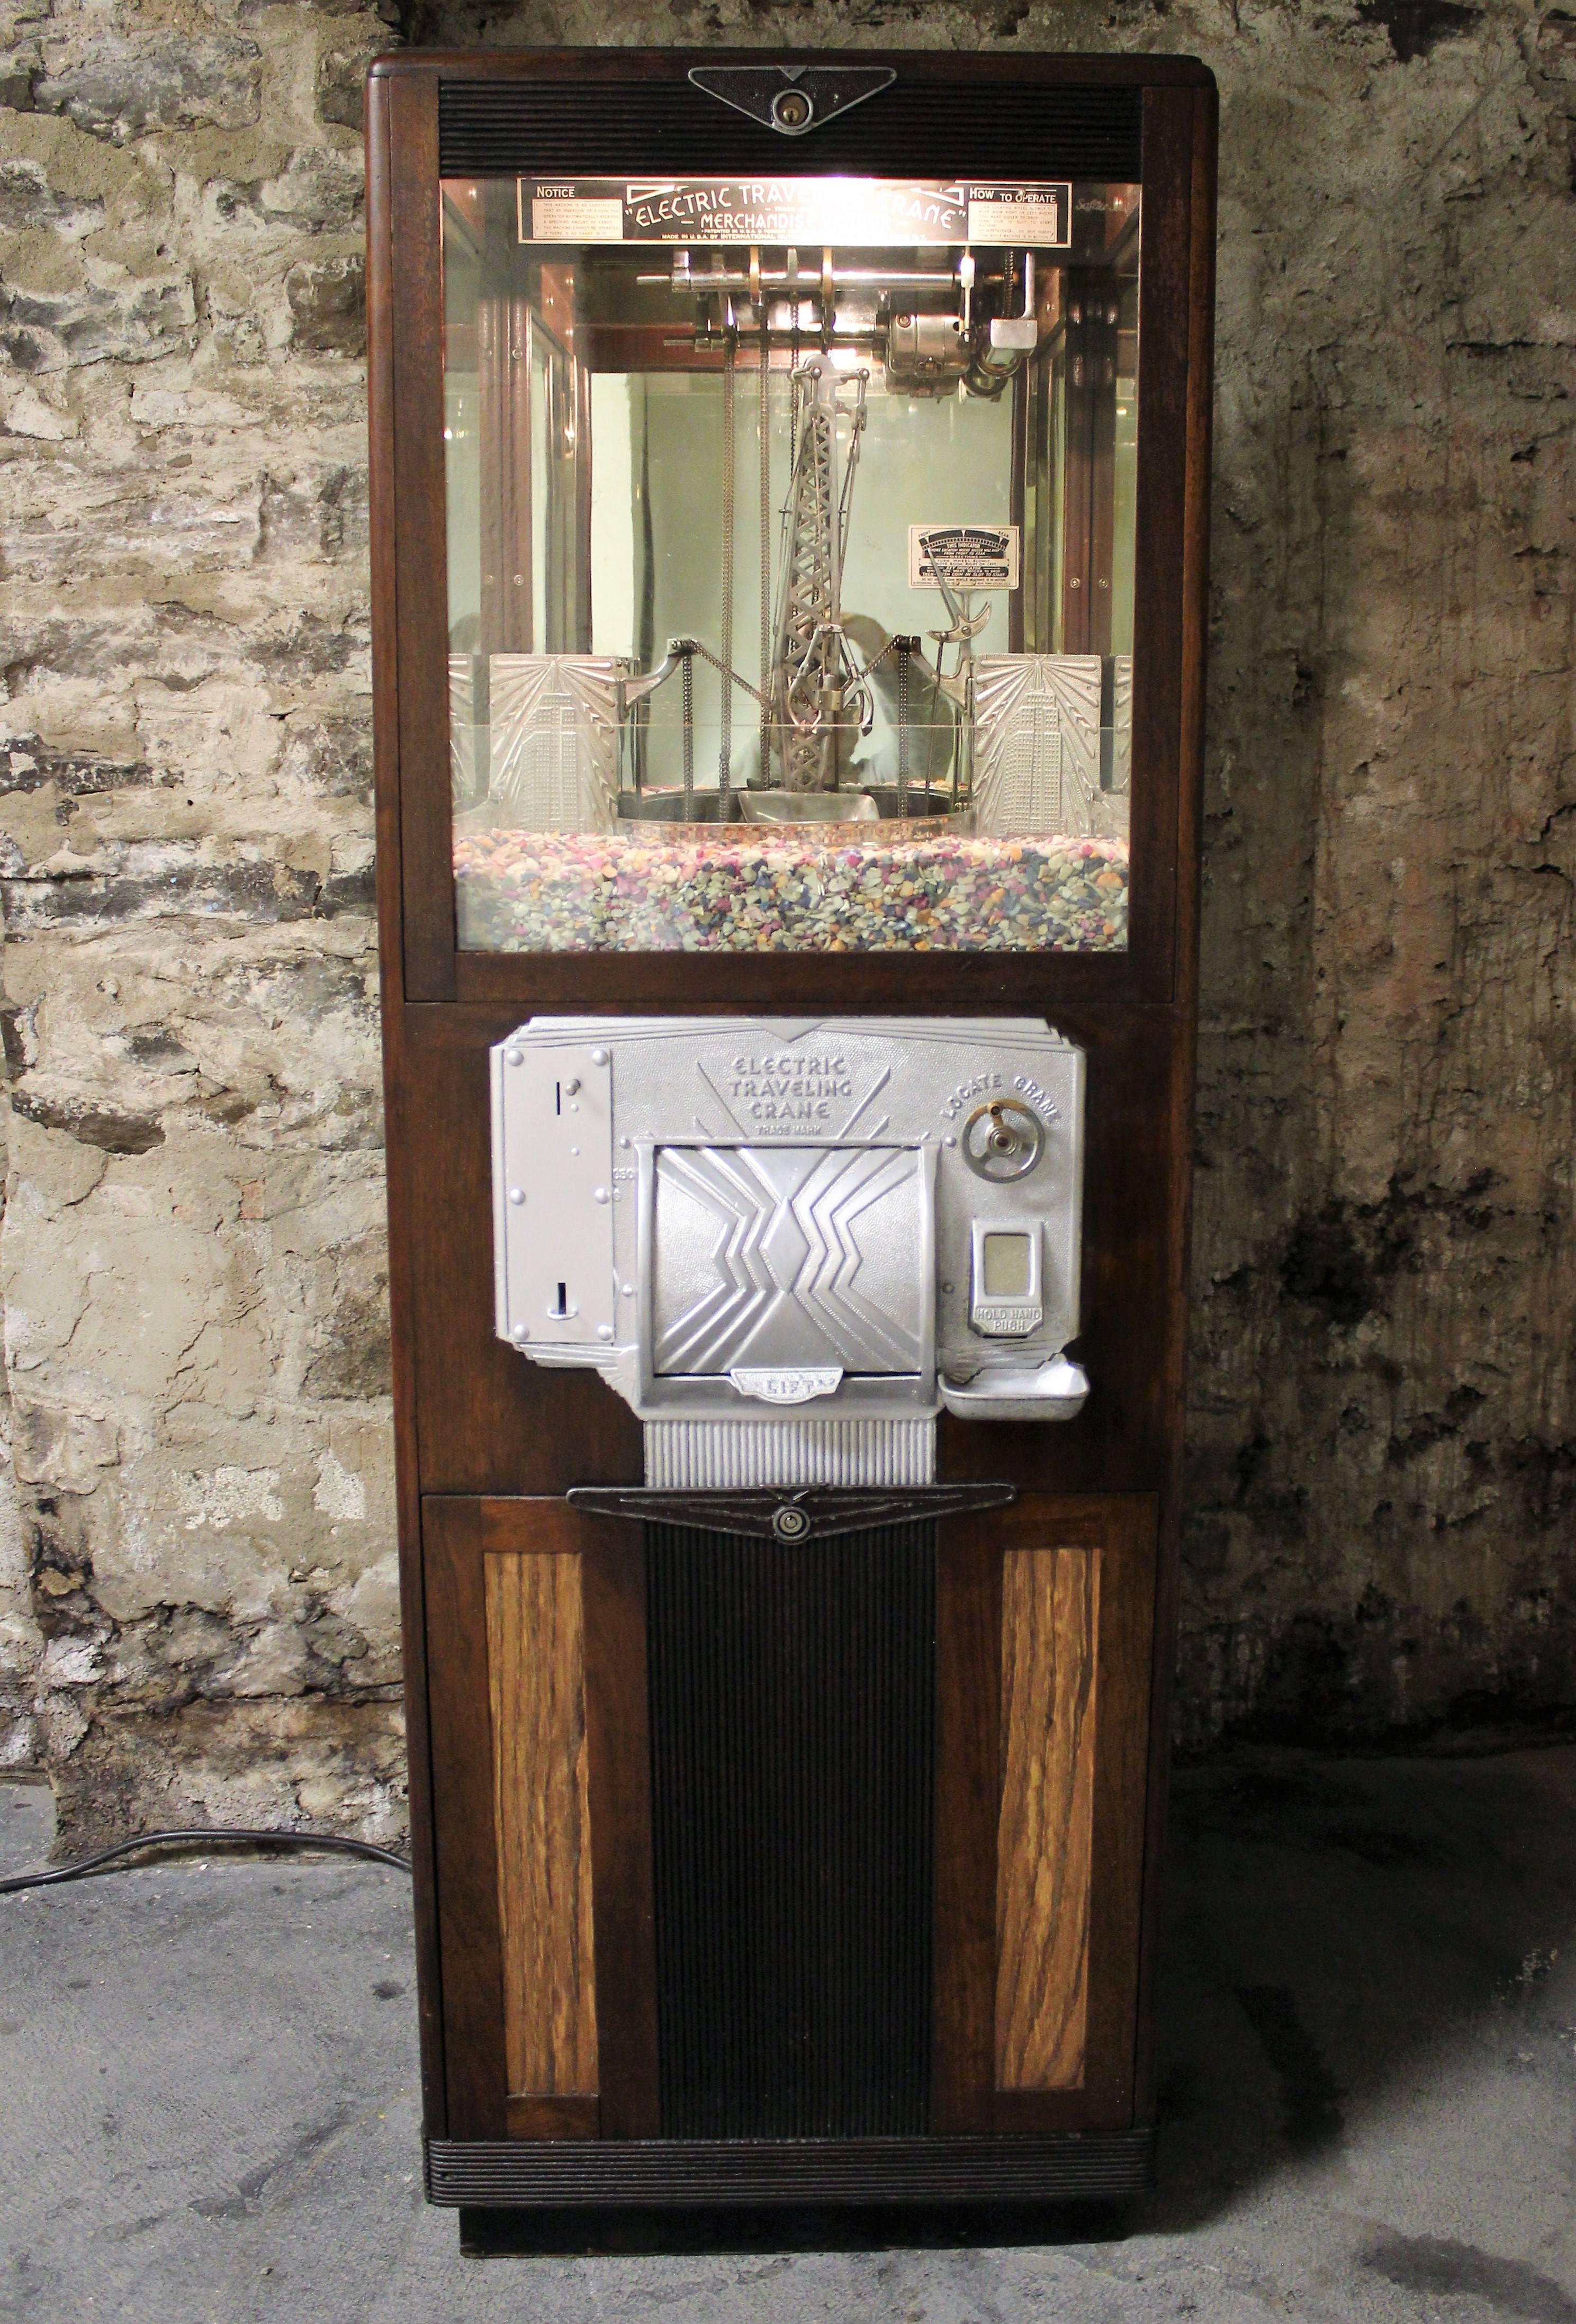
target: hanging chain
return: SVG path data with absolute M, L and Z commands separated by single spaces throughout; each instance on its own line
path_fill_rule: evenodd
M 770 597 L 771 544 L 770 540 L 770 353 L 768 302 L 763 293 L 757 310 L 760 327 L 759 408 L 760 568 L 760 782 L 770 787 L 770 696 L 772 659 L 772 615 Z
M 694 793 L 694 706 L 693 651 L 687 649 L 681 655 L 682 773 L 685 824 L 693 822 Z
M 735 463 L 735 382 L 737 339 L 735 330 L 729 330 L 723 357 L 723 387 L 722 562 L 721 567 L 721 646 L 723 665 L 730 670 L 733 658 L 733 614 Z M 733 712 L 732 686 L 724 682 L 720 689 L 721 706 L 718 768 L 719 822 L 728 819 L 721 803 L 730 793 Z
M 723 662 L 723 659 L 697 638 L 684 641 L 685 654 L 696 656 L 712 666 L 733 685 L 739 687 L 758 702 L 763 699 L 755 687 Z
M 909 681 L 910 654 L 906 638 L 897 648 L 898 772 L 899 817 L 907 818 L 908 808 L 909 754 Z

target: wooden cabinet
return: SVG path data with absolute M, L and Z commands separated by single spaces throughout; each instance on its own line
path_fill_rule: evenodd
M 1030 541 L 1002 630 L 1012 651 L 1099 659 L 1103 780 L 1130 786 L 1123 910 L 1091 945 L 1035 950 L 988 923 L 975 944 L 728 949 L 480 944 L 456 908 L 456 851 L 475 793 L 478 674 L 548 641 L 598 652 L 594 556 L 607 508 L 571 455 L 605 414 L 636 327 L 576 314 L 568 270 L 532 260 L 518 346 L 446 285 L 442 208 L 479 187 L 507 223 L 518 171 L 616 170 L 641 182 L 685 165 L 802 174 L 811 163 L 760 122 L 696 109 L 701 53 L 613 51 L 389 58 L 368 81 L 369 309 L 379 868 L 401 1536 L 429 2193 L 467 2207 L 1117 2197 L 1146 2181 L 1154 2103 L 1148 2027 L 1181 1477 L 1209 446 L 1214 104 L 1210 77 L 1188 59 L 877 56 L 843 61 L 894 76 L 890 115 L 850 110 L 828 127 L 824 167 L 859 168 L 857 134 L 910 169 L 1068 182 L 1122 169 L 1142 190 L 1141 228 L 1102 227 L 1081 290 L 1009 263 L 994 279 L 1060 350 L 1001 405 L 1002 489 Z M 889 1520 L 797 1545 L 576 1508 L 571 1489 L 641 1485 L 642 1424 L 595 1371 L 542 1369 L 497 1336 L 487 1053 L 528 1018 L 574 1013 L 1045 1019 L 1084 1056 L 1082 1413 L 1062 1425 L 936 1420 L 935 1480 L 1012 1489 L 1008 1506 Z M 470 364 L 492 429 L 518 402 L 566 475 L 563 524 L 536 521 L 528 456 L 466 516 L 452 447 Z M 559 562 L 534 614 L 513 598 L 509 550 Z M 695 398 L 710 362 L 698 324 L 663 393 Z M 456 620 L 452 566 L 481 559 L 475 609 Z M 1064 490 L 1045 447 L 1076 442 L 1080 466 Z M 641 361 L 662 366 L 669 337 L 641 323 Z

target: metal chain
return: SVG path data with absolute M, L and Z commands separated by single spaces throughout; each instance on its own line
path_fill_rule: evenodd
M 693 821 L 694 790 L 694 710 L 693 651 L 684 650 L 681 661 L 682 770 L 684 806 L 683 820 L 687 825 Z
M 723 436 L 721 604 L 722 662 L 731 669 L 733 655 L 734 551 L 736 332 L 730 330 L 724 352 L 723 376 Z M 732 686 L 724 682 L 721 688 L 718 780 L 720 802 L 730 793 L 733 710 Z M 727 820 L 720 807 L 719 820 Z
M 685 641 L 686 654 L 697 656 L 715 669 L 733 686 L 740 687 L 753 698 L 760 701 L 765 700 L 756 687 L 732 669 L 714 652 L 698 639 Z
M 899 712 L 899 773 L 902 812 L 907 816 L 909 774 L 909 727 L 910 716 L 909 696 L 911 657 L 909 649 L 906 645 L 899 654 L 898 678 Z
M 772 659 L 770 502 L 770 364 L 769 304 L 763 292 L 758 316 L 760 335 L 759 387 L 760 574 L 760 781 L 770 786 L 770 692 Z

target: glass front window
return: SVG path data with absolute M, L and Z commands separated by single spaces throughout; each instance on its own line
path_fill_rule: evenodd
M 1137 407 L 1138 189 L 1132 185 L 530 180 L 452 181 L 444 186 L 449 679 L 458 940 L 486 950 L 1119 950 L 1126 946 Z

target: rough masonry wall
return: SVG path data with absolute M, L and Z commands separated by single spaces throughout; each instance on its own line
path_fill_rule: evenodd
M 396 41 L 594 42 L 614 28 L 589 5 L 373 8 L 243 0 L 18 1 L 0 26 L 0 800 L 11 1160 L 0 1251 L 15 1510 L 0 1541 L 0 1674 L 10 1762 L 48 1764 L 77 1834 L 140 1820 L 313 1818 L 387 1834 L 401 1818 L 371 873 L 359 79 L 367 55 Z M 1328 5 L 747 5 L 638 3 L 617 20 L 620 40 L 1192 50 L 1213 66 L 1222 92 L 1220 357 L 1192 1479 L 1178 1729 L 1195 1742 L 1235 1726 L 1318 1737 L 1576 1706 L 1571 1217 L 1571 503 L 1576 16 L 1492 0 L 1332 0 Z
M 47 1763 L 78 1831 L 141 1821 L 323 1819 L 392 1833 L 402 1821 L 371 852 L 360 73 L 388 30 L 370 13 L 252 6 L 27 7 L 12 25 L 0 134 L 0 310 L 6 789 L 0 809 L 6 924 L 5 1028 L 13 1074 L 8 1203 L 0 1249 L 19 1531 L 13 1554 L 14 1757 Z

